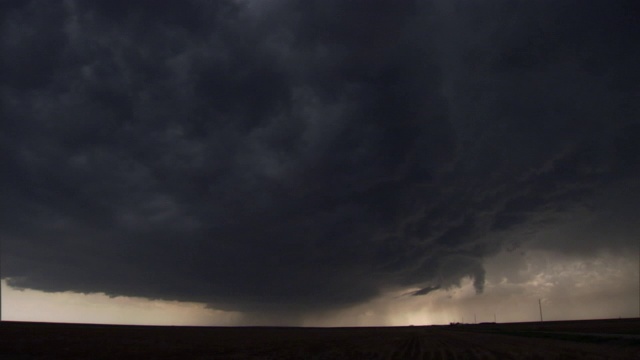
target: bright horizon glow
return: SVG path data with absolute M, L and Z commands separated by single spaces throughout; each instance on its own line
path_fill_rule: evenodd
M 121 296 L 115 297 L 110 297 L 104 294 L 84 294 L 68 292 L 49 293 L 30 289 L 18 290 L 7 285 L 6 280 L 2 280 L 2 292 L 3 298 L 2 319 L 8 321 L 20 321 L 72 323 L 120 324 L 125 325 L 188 325 L 193 326 L 230 325 L 237 321 L 238 313 L 209 309 L 203 304 L 174 301 L 152 300 L 142 298 Z
M 636 260 L 604 254 L 590 260 L 578 260 L 542 252 L 531 252 L 518 269 L 502 268 L 514 254 L 503 253 L 489 259 L 485 263 L 487 274 L 484 293 L 476 295 L 471 278 L 464 278 L 459 287 L 437 290 L 425 296 L 406 296 L 411 289 L 396 289 L 368 302 L 344 309 L 313 314 L 303 318 L 276 323 L 255 319 L 238 312 L 215 310 L 198 303 L 156 300 L 124 296 L 110 297 L 104 294 L 48 293 L 29 289 L 21 290 L 10 287 L 2 280 L 2 320 L 13 321 L 146 325 L 197 326 L 287 325 L 296 326 L 391 326 L 447 324 L 453 322 L 494 322 L 494 314 L 497 322 L 522 322 L 539 320 L 538 299 L 542 299 L 544 321 L 631 317 L 638 317 L 638 276 Z

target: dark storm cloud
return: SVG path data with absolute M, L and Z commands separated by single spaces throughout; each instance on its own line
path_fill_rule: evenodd
M 532 228 L 592 203 L 600 190 L 638 182 L 638 73 L 633 2 L 534 2 L 364 1 L 183 2 L 159 5 L 155 2 L 107 1 L 50 3 L 31 1 L 5 6 L 2 24 L 2 129 L 1 135 L 3 273 L 13 286 L 197 301 L 245 311 L 300 311 L 331 308 L 362 302 L 392 287 L 420 287 L 414 296 L 457 285 L 464 276 L 471 276 L 478 292 L 484 285 L 482 259 L 517 241 L 510 238 L 515 229 Z
M 440 286 L 428 286 L 426 287 L 421 289 L 413 292 L 410 294 L 413 296 L 419 296 L 426 295 L 432 292 L 433 291 L 440 289 Z

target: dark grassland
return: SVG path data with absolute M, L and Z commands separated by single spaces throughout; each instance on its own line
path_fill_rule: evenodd
M 0 322 L 0 359 L 266 359 L 640 359 L 640 319 L 602 320 L 434 326 L 343 328 L 243 327 L 176 327 L 97 325 L 13 322 Z

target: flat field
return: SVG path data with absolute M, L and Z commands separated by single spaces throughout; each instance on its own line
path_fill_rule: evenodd
M 640 359 L 640 319 L 602 320 L 436 326 L 338 328 L 250 327 L 167 327 L 4 322 L 0 323 L 0 359 L 264 359 Z

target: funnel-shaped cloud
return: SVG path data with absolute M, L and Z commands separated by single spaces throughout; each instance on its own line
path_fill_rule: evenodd
M 392 287 L 420 288 L 414 296 L 457 285 L 463 277 L 473 277 L 476 290 L 482 292 L 484 280 L 483 258 L 520 243 L 520 236 L 579 210 L 598 218 L 601 210 L 589 206 L 601 191 L 638 183 L 638 85 L 637 9 L 632 2 L 452 2 L 448 1 L 374 2 L 312 1 L 232 2 L 183 1 L 178 5 L 123 1 L 63 2 L 26 1 L 2 5 L 1 123 L 0 142 L 3 271 L 12 286 L 52 291 L 90 292 L 205 302 L 217 308 L 263 312 L 304 312 L 330 309 L 363 302 Z M 627 197 L 639 198 L 635 189 Z

